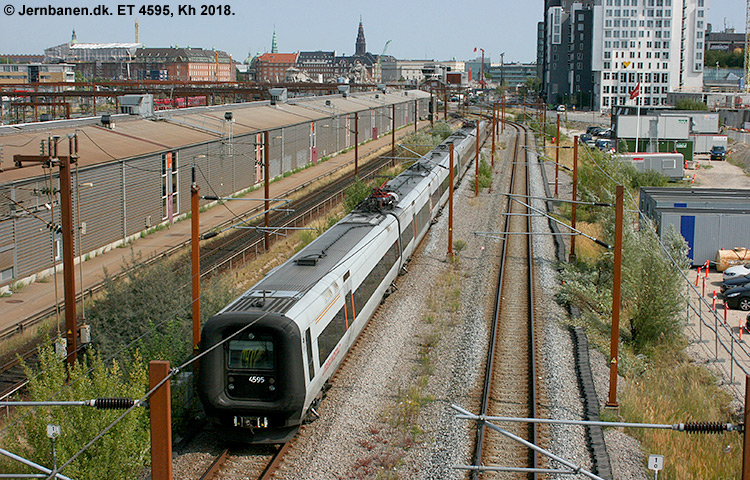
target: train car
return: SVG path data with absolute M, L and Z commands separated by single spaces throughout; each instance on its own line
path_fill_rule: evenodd
M 256 443 L 283 443 L 293 436 L 304 420 L 318 415 L 315 410 L 326 384 L 362 331 L 406 261 L 412 254 L 448 196 L 449 178 L 449 144 L 454 143 L 454 159 L 457 176 L 474 158 L 476 132 L 485 128 L 484 122 L 478 127 L 468 123 L 395 178 L 385 183 L 352 212 L 206 322 L 203 328 L 201 350 L 206 355 L 202 358 L 198 379 L 199 394 L 207 416 L 226 440 Z

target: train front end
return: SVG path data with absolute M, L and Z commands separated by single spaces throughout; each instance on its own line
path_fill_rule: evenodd
M 305 385 L 300 335 L 297 325 L 290 319 L 282 315 L 256 312 L 249 313 L 220 313 L 210 319 L 202 329 L 201 352 L 208 352 L 200 361 L 198 380 L 199 395 L 207 416 L 221 432 L 225 440 L 255 443 L 283 443 L 293 436 L 301 422 L 305 398 Z

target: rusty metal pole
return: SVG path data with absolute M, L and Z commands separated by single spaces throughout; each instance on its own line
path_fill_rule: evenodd
M 542 141 L 543 147 L 546 146 L 546 109 L 542 103 L 543 102 L 539 101 L 539 107 L 541 111 L 542 123 Z
M 416 99 L 414 102 L 414 133 L 416 134 L 418 131 L 418 102 Z
M 358 175 L 358 143 L 359 145 L 358 136 L 358 113 L 356 112 L 354 113 L 355 133 L 355 157 L 354 161 L 355 171 L 355 177 L 359 176 Z
M 560 141 L 560 116 L 558 113 L 557 117 L 556 136 L 556 146 L 555 157 L 556 161 L 555 168 L 555 188 L 554 193 L 555 197 L 558 197 L 559 173 L 559 163 Z
M 750 437 L 748 434 L 748 426 L 750 426 L 750 375 L 746 375 L 745 403 L 744 418 L 744 423 L 745 427 L 743 433 L 743 451 L 742 474 L 742 480 L 750 480 Z
M 492 143 L 491 160 L 491 164 L 494 168 L 495 153 L 496 143 L 496 133 L 497 119 L 496 115 L 497 109 L 497 105 L 493 103 L 492 118 Z
M 264 131 L 264 195 L 265 199 L 264 204 L 265 211 L 264 218 L 265 231 L 264 232 L 264 247 L 267 252 L 270 247 L 270 237 L 269 233 L 270 215 L 270 167 L 270 131 Z
M 500 123 L 501 121 L 501 132 L 499 133 L 504 133 L 505 115 L 505 95 L 503 92 L 502 97 L 502 109 Z
M 448 255 L 453 257 L 453 246 L 452 248 L 453 240 L 453 204 L 454 182 L 454 144 L 450 142 L 449 147 L 450 156 L 449 179 L 449 214 L 448 237 Z
M 475 197 L 478 196 L 478 191 L 479 161 L 479 141 L 480 143 L 479 134 L 480 136 L 479 125 L 481 123 L 477 120 L 476 132 L 475 145 Z
M 151 456 L 152 472 L 150 477 L 154 480 L 172 480 L 172 441 L 171 418 L 171 392 L 170 381 L 166 380 L 152 395 L 149 400 L 150 420 Z M 152 389 L 168 376 L 170 369 L 168 361 L 160 360 L 149 362 L 149 389 Z
M 575 230 L 576 226 L 577 202 L 577 191 L 578 169 L 578 136 L 574 136 L 574 153 L 573 164 L 572 197 L 573 202 L 572 205 L 572 210 L 571 225 Z M 575 250 L 576 236 L 572 234 L 571 238 L 570 247 L 569 261 L 574 262 L 576 258 Z
M 622 185 L 617 185 L 616 194 L 616 211 L 615 242 L 613 282 L 612 319 L 611 333 L 610 364 L 610 374 L 609 397 L 606 406 L 614 408 L 618 408 L 617 397 L 617 381 L 619 346 L 619 328 L 621 296 L 621 278 L 622 252 L 624 188 Z
M 445 86 L 443 92 L 444 92 L 444 96 L 443 101 L 444 99 L 443 105 L 444 109 L 444 120 L 447 121 L 447 110 L 448 98 L 447 89 Z
M 433 91 L 431 87 L 430 94 L 430 106 L 429 111 L 430 125 L 432 129 L 434 126 L 434 119 L 437 114 L 437 110 L 435 107 L 433 92 Z
M 391 161 L 393 166 L 397 165 L 396 164 L 395 153 L 395 141 L 396 121 L 395 108 L 395 104 L 392 104 L 391 115 L 392 122 L 391 149 Z
M 59 171 L 62 239 L 63 247 L 63 269 L 66 335 L 67 345 L 67 361 L 70 366 L 74 364 L 77 358 L 78 339 L 77 334 L 76 292 L 74 264 L 72 186 L 71 163 L 74 163 L 73 152 L 69 152 L 69 157 L 58 157 Z M 54 144 L 54 157 L 57 157 L 57 140 Z
M 200 256 L 199 233 L 199 193 L 200 189 L 196 182 L 195 167 L 193 165 L 192 170 L 191 201 L 191 246 L 192 268 L 192 309 L 193 331 L 193 351 L 197 352 L 200 341 L 200 329 L 201 325 L 200 312 Z

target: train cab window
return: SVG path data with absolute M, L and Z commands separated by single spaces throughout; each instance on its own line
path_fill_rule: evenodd
M 228 368 L 233 369 L 264 370 L 272 370 L 274 367 L 274 345 L 273 338 L 269 335 L 246 333 L 239 339 L 232 340 L 228 342 Z

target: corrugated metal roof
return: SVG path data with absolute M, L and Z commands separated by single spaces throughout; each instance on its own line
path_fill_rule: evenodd
M 412 101 L 418 98 L 428 98 L 430 93 L 412 90 L 405 96 L 403 91 L 385 94 L 378 92 L 351 94 L 344 98 L 340 95 L 300 98 L 273 106 L 266 102 L 226 105 L 219 107 L 203 107 L 161 112 L 149 119 L 123 115 L 112 116 L 116 124 L 115 129 L 110 130 L 100 126 L 100 117 L 0 127 L 0 144 L 3 162 L 0 166 L 0 184 L 38 176 L 41 172 L 36 168 L 16 169 L 12 162 L 15 154 L 39 155 L 39 142 L 51 135 L 60 135 L 59 154 L 67 154 L 67 134 L 79 133 L 79 166 L 83 167 L 109 161 L 131 158 L 166 150 L 217 140 L 221 135 L 225 112 L 231 111 L 234 117 L 233 134 L 238 135 L 275 129 L 338 115 Z M 326 100 L 330 100 L 331 105 L 326 105 Z

